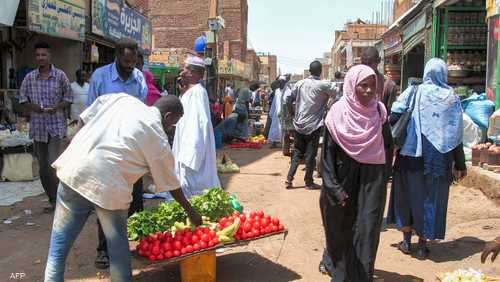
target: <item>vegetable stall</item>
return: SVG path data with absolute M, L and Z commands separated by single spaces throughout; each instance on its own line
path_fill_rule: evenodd
M 193 208 L 199 212 L 203 219 L 202 225 L 198 226 L 193 225 L 178 202 L 162 203 L 158 206 L 150 207 L 142 212 L 134 214 L 129 218 L 128 229 L 129 240 L 139 242 L 134 253 L 138 259 L 152 263 L 180 263 L 182 281 L 215 281 L 215 250 L 220 248 L 241 246 L 255 240 L 282 234 L 286 236 L 287 230 L 277 217 L 272 217 L 261 211 L 253 211 L 246 214 L 235 197 L 230 195 L 220 188 L 205 190 L 203 195 L 193 197 L 190 201 Z

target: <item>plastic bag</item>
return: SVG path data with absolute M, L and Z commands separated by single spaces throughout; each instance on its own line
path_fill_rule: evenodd
M 462 101 L 462 104 L 465 112 L 472 120 L 476 124 L 480 126 L 482 130 L 486 131 L 488 129 L 489 119 L 493 112 L 496 105 L 491 101 L 490 101 L 485 93 L 481 94 L 474 94 L 470 97 Z
M 463 145 L 466 147 L 470 148 L 474 145 L 481 143 L 483 141 L 482 132 L 479 126 L 475 124 L 471 118 L 466 114 L 464 112 L 463 117 L 463 123 L 464 127 L 463 132 Z

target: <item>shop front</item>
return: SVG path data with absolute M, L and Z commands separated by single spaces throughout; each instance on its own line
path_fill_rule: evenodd
M 401 81 L 401 63 L 402 45 L 400 31 L 399 27 L 396 26 L 386 32 L 383 36 L 383 46 L 384 74 L 388 76 L 388 77 L 398 85 L 400 85 Z
M 468 96 L 474 92 L 481 93 L 485 92 L 487 83 L 487 63 L 488 59 L 491 55 L 496 54 L 496 50 L 488 50 L 488 25 L 486 22 L 486 10 L 485 1 L 477 0 L 470 0 L 468 1 L 436 1 L 434 5 L 433 26 L 433 43 L 432 56 L 441 58 L 447 62 L 449 73 L 449 84 L 454 87 L 458 95 L 464 98 Z M 493 96 L 493 82 L 490 80 L 491 94 Z M 490 69 L 488 76 L 493 74 Z M 490 39 L 490 44 L 495 44 Z

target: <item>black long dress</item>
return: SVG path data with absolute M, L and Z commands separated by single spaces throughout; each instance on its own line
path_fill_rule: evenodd
M 376 165 L 372 164 L 363 164 L 356 161 L 344 152 L 340 146 L 334 142 L 329 132 L 325 130 L 324 144 L 322 159 L 322 173 L 323 185 L 320 198 L 320 205 L 327 246 L 326 251 L 333 264 L 328 268 L 334 282 L 358 282 L 373 281 L 374 267 L 379 241 L 387 192 L 387 185 L 391 162 L 391 153 L 392 141 L 388 124 L 385 124 L 383 132 L 385 145 L 387 164 Z M 343 200 L 347 203 L 344 207 L 338 203 Z

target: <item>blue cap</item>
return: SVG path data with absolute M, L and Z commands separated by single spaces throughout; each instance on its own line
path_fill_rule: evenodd
M 197 38 L 196 39 L 194 43 L 194 51 L 198 53 L 204 53 L 206 48 L 206 43 L 207 41 L 205 35 L 203 35 Z

